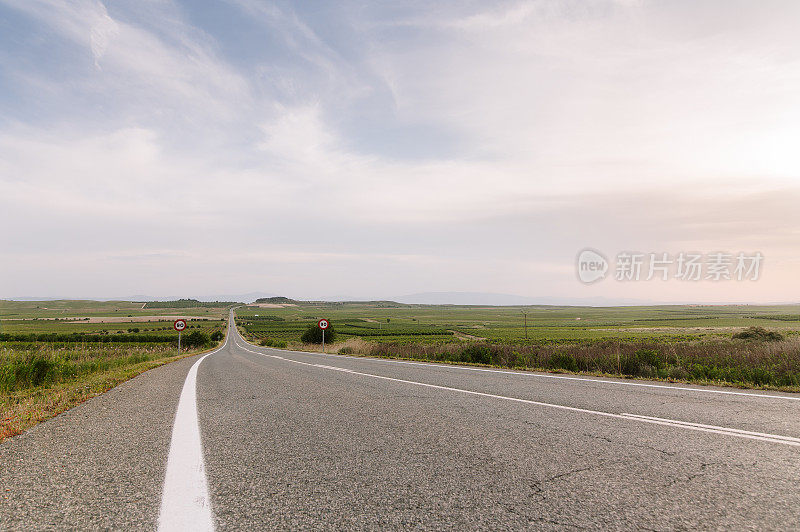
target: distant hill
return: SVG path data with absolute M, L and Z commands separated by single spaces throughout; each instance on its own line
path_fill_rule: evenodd
M 194 299 L 177 299 L 179 300 L 165 301 L 152 301 L 144 302 L 145 304 L 142 308 L 196 308 L 200 307 L 207 308 L 214 308 L 232 306 L 238 304 L 235 302 L 222 302 L 218 301 L 210 302 L 204 302 Z
M 256 299 L 255 303 L 278 304 L 295 304 L 299 302 L 297 301 L 286 297 L 278 296 L 271 297 L 261 298 Z

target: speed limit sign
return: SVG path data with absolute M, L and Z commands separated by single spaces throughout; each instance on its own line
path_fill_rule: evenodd
M 181 332 L 185 329 L 187 325 L 185 319 L 178 319 L 174 321 L 173 328 L 179 333 L 178 340 L 178 351 L 180 354 L 181 344 Z
M 328 320 L 324 319 L 320 319 L 318 322 L 318 326 L 320 330 L 321 328 L 322 334 L 322 350 L 324 354 L 325 352 L 325 330 L 329 328 L 329 324 Z

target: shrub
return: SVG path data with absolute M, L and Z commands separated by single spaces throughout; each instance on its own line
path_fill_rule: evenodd
M 323 331 L 316 324 L 309 327 L 303 334 L 300 340 L 305 343 L 321 344 L 323 339 Z M 326 343 L 333 343 L 336 338 L 336 333 L 333 327 L 330 326 L 325 330 L 324 337 Z
M 194 347 L 202 347 L 207 345 L 211 343 L 211 340 L 208 334 L 200 331 L 193 331 L 182 340 L 182 346 L 189 348 Z
M 483 345 L 472 345 L 462 350 L 459 357 L 460 361 L 479 364 L 484 364 L 488 365 L 492 364 L 492 354 L 489 346 Z
M 59 365 L 57 361 L 49 360 L 45 358 L 38 357 L 34 357 L 28 366 L 18 366 L 17 379 L 20 381 L 27 381 L 32 386 L 37 386 L 47 381 L 49 376 L 56 371 Z
M 651 365 L 647 364 L 640 364 L 637 375 L 641 377 L 649 378 L 653 378 L 658 377 L 659 373 L 657 368 Z
M 338 354 L 347 355 L 353 354 L 355 350 L 351 347 L 342 347 L 338 352 Z
M 211 334 L 210 339 L 213 341 L 217 342 L 223 340 L 225 335 L 224 335 L 222 331 L 215 331 L 215 332 Z
M 767 331 L 765 328 L 757 326 L 753 326 L 736 333 L 731 337 L 734 339 L 740 339 L 762 341 L 779 341 L 784 339 L 783 335 L 774 331 Z
M 676 380 L 684 380 L 688 379 L 690 375 L 688 371 L 682 367 L 677 366 L 669 368 L 669 378 Z
M 650 366 L 657 369 L 661 369 L 664 365 L 664 362 L 659 352 L 655 350 L 651 349 L 640 349 L 635 352 L 635 356 L 637 356 L 641 364 Z
M 622 360 L 621 367 L 621 374 L 629 376 L 634 376 L 638 375 L 640 368 L 641 364 L 638 358 L 635 353 L 633 354 L 624 356 Z
M 659 370 L 665 367 L 663 358 L 658 351 L 651 349 L 638 349 L 633 353 L 625 356 L 622 361 L 621 368 L 622 374 L 630 376 L 655 377 L 659 375 Z
M 578 370 L 578 365 L 576 360 L 571 354 L 563 353 L 557 353 L 551 357 L 550 362 L 551 367 L 555 369 L 562 369 L 573 372 Z

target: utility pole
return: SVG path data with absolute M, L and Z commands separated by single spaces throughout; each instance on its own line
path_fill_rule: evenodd
M 524 323 L 525 337 L 526 341 L 528 339 L 527 322 L 527 313 L 523 310 L 522 312 L 524 316 Z

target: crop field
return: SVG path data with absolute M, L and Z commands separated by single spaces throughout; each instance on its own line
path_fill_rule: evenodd
M 132 321 L 92 322 L 81 320 L 62 319 L 58 320 L 44 319 L 30 319 L 24 320 L 3 319 L 0 323 L 0 339 L 4 334 L 13 335 L 33 333 L 66 335 L 75 334 L 98 334 L 102 335 L 127 334 L 157 335 L 167 337 L 176 336 L 173 326 L 174 319 L 166 319 L 154 318 L 148 321 Z M 187 333 L 197 329 L 210 333 L 225 326 L 225 322 L 221 319 L 211 318 L 187 318 Z
M 384 342 L 410 340 L 434 341 L 453 338 L 453 332 L 433 324 L 416 323 L 412 320 L 392 319 L 380 321 L 353 317 L 337 316 L 334 325 L 337 335 L 343 339 L 357 337 Z M 283 317 L 272 314 L 265 316 L 256 312 L 248 313 L 248 310 L 237 311 L 237 325 L 258 340 L 268 338 L 290 342 L 299 340 L 304 331 L 311 325 L 316 324 L 319 318 L 303 314 L 294 317 L 290 316 Z
M 327 318 L 336 332 L 336 342 L 328 349 L 348 354 L 568 372 L 754 387 L 800 391 L 800 305 L 766 306 L 742 306 L 566 307 L 548 306 L 512 307 L 403 305 L 389 302 L 350 303 L 293 303 L 279 305 L 247 306 L 236 309 L 237 325 L 248 338 L 264 345 L 313 350 L 317 347 L 300 342 L 301 335 L 321 318 Z
M 216 305 L 200 307 L 182 302 L 148 310 L 146 303 L 73 301 L 24 302 L 0 301 L 0 441 L 153 367 L 213 348 L 223 336 L 226 325 L 227 308 Z M 188 327 L 182 334 L 182 350 L 177 352 L 177 334 L 171 325 L 176 317 L 186 317 Z
M 122 318 L 160 315 L 168 316 L 181 313 L 192 316 L 222 319 L 227 315 L 227 309 L 234 303 L 202 303 L 191 300 L 184 300 L 180 302 L 142 302 L 110 301 L 106 302 L 71 300 L 35 301 L 14 301 L 0 300 L 0 320 L 10 319 L 57 318 L 114 317 Z M 196 306 L 198 303 L 205 306 Z
M 729 338 L 736 330 L 752 326 L 759 326 L 780 331 L 790 336 L 800 333 L 800 306 L 672 306 L 650 307 L 505 307 L 404 305 L 378 302 L 374 303 L 306 303 L 267 308 L 248 306 L 236 310 L 237 322 L 256 338 L 270 337 L 289 341 L 298 340 L 304 329 L 325 316 L 343 337 L 359 337 L 379 342 L 432 343 L 457 339 L 475 339 L 516 344 L 564 342 L 613 339 L 623 341 L 653 340 L 666 341 L 719 338 Z

